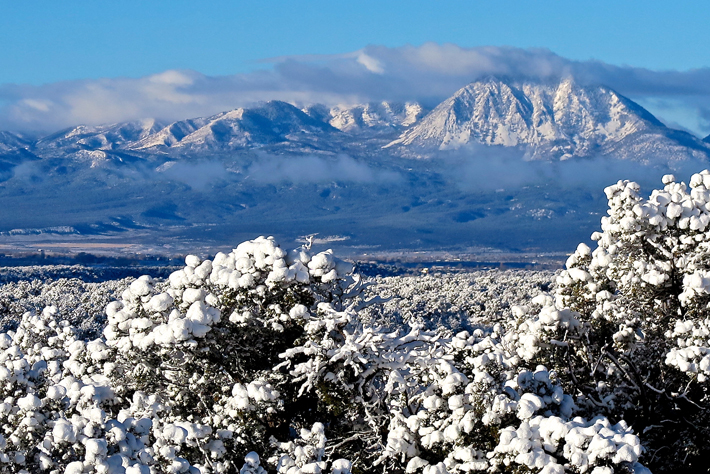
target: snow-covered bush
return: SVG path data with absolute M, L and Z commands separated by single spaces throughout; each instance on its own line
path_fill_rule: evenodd
M 278 355 L 301 337 L 310 309 L 320 302 L 340 307 L 357 280 L 348 275 L 352 267 L 326 251 L 311 257 L 304 251 L 288 255 L 270 239 L 261 238 L 242 244 L 229 254 L 218 254 L 213 261 L 187 256 L 185 268 L 172 274 L 166 291 L 160 291 L 149 276 L 137 279 L 123 292 L 121 300 L 109 304 L 103 337 L 88 342 L 78 338 L 75 330 L 58 316 L 55 308 L 48 308 L 39 316 L 26 312 L 16 330 L 1 334 L 0 372 L 4 401 L 0 408 L 0 469 L 4 472 L 205 472 L 237 472 L 247 454 L 256 449 L 266 456 L 280 451 L 274 440 L 289 440 L 292 428 L 313 424 L 313 401 L 293 398 L 288 378 L 272 368 L 279 362 Z M 259 463 L 249 456 L 244 469 L 258 471 Z M 344 461 L 333 468 L 345 473 Z
M 128 285 L 132 282 L 134 278 L 126 278 L 98 283 L 83 281 L 77 278 L 62 278 L 42 280 L 43 272 L 33 270 L 38 267 L 24 267 L 22 271 L 16 270 L 14 277 L 27 276 L 26 280 L 10 281 L 0 285 L 0 330 L 5 331 L 16 328 L 19 321 L 19 316 L 28 311 L 41 312 L 46 306 L 57 306 L 58 316 L 67 320 L 79 333 L 79 337 L 94 338 L 101 334 L 105 323 L 104 309 L 107 304 L 119 297 Z M 62 270 L 66 272 L 73 267 L 67 267 Z M 82 266 L 77 269 L 87 271 Z
M 526 337 L 533 341 L 537 351 L 531 359 L 551 364 L 561 376 L 561 383 L 565 390 L 575 395 L 581 412 L 602 414 L 615 419 L 623 418 L 643 437 L 648 463 L 656 471 L 700 468 L 706 469 L 710 453 L 707 440 L 710 435 L 710 401 L 708 397 L 710 366 L 710 174 L 707 170 L 692 176 L 689 187 L 669 175 L 663 177 L 664 188 L 653 191 L 648 199 L 641 197 L 637 183 L 622 181 L 605 189 L 609 202 L 608 216 L 602 217 L 602 231 L 591 236 L 598 243 L 594 251 L 582 243 L 567 261 L 566 268 L 558 277 L 555 297 L 536 307 L 538 315 L 522 324 L 528 325 Z
M 367 471 L 420 473 L 497 472 L 564 472 L 565 467 L 583 472 L 599 467 L 615 467 L 620 472 L 643 469 L 637 461 L 642 452 L 640 440 L 623 421 L 613 423 L 605 416 L 586 418 L 579 415 L 573 396 L 564 391 L 557 374 L 540 365 L 531 370 L 526 368 L 534 353 L 529 351 L 519 356 L 520 334 L 512 323 L 507 329 L 498 324 L 486 331 L 478 329 L 472 334 L 464 331 L 454 335 L 445 330 L 427 331 L 420 327 L 406 325 L 397 331 L 362 324 L 355 313 L 322 307 L 307 327 L 308 336 L 305 343 L 282 354 L 287 360 L 283 365 L 301 386 L 300 392 L 316 392 L 321 400 L 339 400 L 328 409 L 336 409 L 340 418 L 329 425 L 334 433 L 333 445 L 324 447 L 335 455 L 346 453 L 348 458 L 360 460 Z
M 104 333 L 107 347 L 115 351 L 116 361 L 105 371 L 114 380 L 117 394 L 152 393 L 169 410 L 161 419 L 180 426 L 188 431 L 181 454 L 203 470 L 228 473 L 247 452 L 255 451 L 266 457 L 273 451 L 273 439 L 287 439 L 293 426 L 313 425 L 311 401 L 294 397 L 288 379 L 272 368 L 279 363 L 278 355 L 292 346 L 303 334 L 310 310 L 318 303 L 340 305 L 352 269 L 350 265 L 334 258 L 330 251 L 311 256 L 304 251 L 287 254 L 271 239 L 261 238 L 241 244 L 230 254 L 219 254 L 211 261 L 188 255 L 186 268 L 170 275 L 170 289 L 161 293 L 155 292 L 149 278 L 139 278 L 123 293 L 122 300 L 107 308 L 108 323 Z

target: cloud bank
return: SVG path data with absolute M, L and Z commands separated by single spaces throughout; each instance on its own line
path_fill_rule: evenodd
M 246 177 L 259 183 L 270 184 L 286 183 L 295 184 L 311 184 L 327 182 L 376 183 L 394 183 L 402 180 L 402 176 L 395 171 L 378 169 L 369 166 L 348 156 L 342 155 L 335 157 L 302 156 L 294 157 L 288 157 L 268 155 L 261 155 L 258 160 L 248 166 L 244 173 Z
M 181 182 L 198 191 L 208 191 L 216 184 L 224 184 L 242 181 L 264 185 L 305 185 L 337 182 L 361 184 L 394 184 L 403 182 L 404 178 L 398 171 L 372 166 L 346 155 L 324 157 L 311 155 L 301 156 L 283 156 L 261 153 L 248 163 L 226 167 L 224 163 L 218 160 L 207 160 L 192 162 L 169 161 L 158 167 L 150 178 L 161 181 L 166 180 Z
M 663 175 L 672 174 L 680 181 L 688 183 L 692 175 L 708 167 L 707 162 L 694 159 L 675 161 L 657 160 L 644 165 L 629 160 L 606 157 L 581 158 L 567 161 L 527 160 L 522 152 L 513 148 L 497 147 L 489 147 L 473 144 L 454 151 L 440 154 L 440 158 L 445 160 L 446 166 L 442 168 L 444 177 L 466 193 L 475 192 L 509 191 L 527 187 L 534 187 L 552 184 L 573 196 L 579 196 L 580 192 L 601 196 L 604 188 L 615 183 L 620 179 L 638 182 L 642 187 L 642 195 L 662 186 L 661 179 Z
M 277 99 L 304 105 L 313 103 L 348 104 L 387 100 L 400 101 L 417 101 L 431 107 L 471 81 L 490 75 L 539 80 L 554 80 L 571 75 L 580 83 L 606 85 L 652 109 L 663 118 L 700 133 L 710 131 L 710 68 L 681 71 L 656 71 L 637 67 L 613 65 L 598 61 L 576 61 L 564 58 L 546 49 L 524 49 L 508 47 L 488 47 L 466 48 L 451 44 L 426 43 L 420 46 L 387 47 L 370 46 L 358 51 L 339 55 L 282 57 L 265 60 L 263 69 L 249 73 L 226 76 L 207 76 L 195 71 L 171 70 L 142 78 L 112 78 L 61 82 L 37 86 L 12 84 L 0 85 L 0 129 L 26 131 L 51 131 L 81 123 L 90 125 L 146 118 L 173 120 L 208 115 L 261 101 Z

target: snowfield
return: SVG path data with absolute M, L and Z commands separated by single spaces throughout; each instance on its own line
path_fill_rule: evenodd
M 92 284 L 76 279 L 12 281 L 0 286 L 3 328 L 0 339 L 0 471 L 10 473 L 91 474 L 224 473 L 342 474 L 379 472 L 415 474 L 502 473 L 639 473 L 707 470 L 710 413 L 708 396 L 710 365 L 710 171 L 692 175 L 689 187 L 669 174 L 646 199 L 635 182 L 621 181 L 605 189 L 610 208 L 594 235 L 595 249 L 581 243 L 560 272 L 500 271 L 363 279 L 330 251 L 313 253 L 308 244 L 293 250 L 282 249 L 273 238 L 258 237 L 206 261 L 189 254 L 183 267 L 164 280 L 148 276 Z

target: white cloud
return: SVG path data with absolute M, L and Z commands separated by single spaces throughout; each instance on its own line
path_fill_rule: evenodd
M 48 112 L 52 103 L 49 101 L 45 100 L 23 99 L 22 102 L 25 105 L 30 109 L 33 109 L 42 112 Z
M 298 157 L 284 157 L 268 155 L 260 155 L 258 160 L 251 164 L 244 172 L 247 178 L 262 183 L 280 183 L 309 184 L 329 182 L 382 183 L 388 182 L 393 183 L 401 181 L 402 176 L 393 171 L 383 170 L 371 167 L 348 156 L 343 155 L 335 157 L 306 156 Z
M 300 104 L 319 102 L 329 104 L 350 104 L 368 101 L 395 100 L 401 101 L 416 100 L 432 107 L 469 82 L 490 75 L 548 80 L 572 75 L 581 83 L 607 85 L 681 124 L 698 132 L 710 130 L 710 68 L 687 71 L 659 71 L 607 64 L 599 61 L 572 61 L 545 49 L 524 49 L 508 47 L 465 48 L 451 44 L 426 43 L 420 46 L 387 47 L 369 46 L 361 50 L 340 55 L 283 57 L 271 59 L 267 68 L 249 73 L 229 76 L 207 76 L 194 71 L 171 70 L 140 78 L 110 78 L 62 82 L 38 86 L 6 84 L 0 87 L 0 129 L 53 131 L 70 125 L 107 123 L 151 117 L 172 120 L 208 115 L 265 100 L 278 99 Z M 663 110 L 653 108 L 655 104 L 663 104 Z
M 173 70 L 169 70 L 164 72 L 150 76 L 148 78 L 150 82 L 161 84 L 167 84 L 172 85 L 185 86 L 190 85 L 194 83 L 194 79 L 191 75 L 187 73 L 182 71 Z
M 364 53 L 360 53 L 357 58 L 357 62 L 363 65 L 369 71 L 378 74 L 384 73 L 384 69 L 381 63 L 376 59 Z

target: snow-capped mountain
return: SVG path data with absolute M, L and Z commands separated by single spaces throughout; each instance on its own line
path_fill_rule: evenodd
M 189 119 L 171 123 L 162 129 L 139 140 L 127 146 L 127 148 L 136 150 L 156 148 L 157 147 L 170 147 L 178 143 L 184 138 L 199 129 L 205 124 L 207 119 L 201 118 Z
M 209 117 L 176 122 L 126 148 L 146 151 L 157 148 L 168 148 L 196 151 L 203 151 L 248 148 L 246 147 L 292 142 L 312 145 L 340 133 L 337 129 L 322 121 L 315 119 L 292 105 L 281 101 L 270 101 L 256 108 L 240 108 Z
M 370 103 L 351 106 L 343 105 L 328 107 L 319 104 L 305 108 L 304 112 L 321 121 L 327 122 L 332 126 L 342 131 L 354 134 L 370 132 L 377 133 L 399 132 L 414 124 L 426 114 L 426 110 L 419 104 L 415 102 L 400 103 L 383 101 L 379 103 Z
M 114 124 L 91 126 L 80 125 L 72 128 L 63 130 L 42 138 L 35 143 L 34 147 L 40 150 L 54 150 L 68 152 L 82 150 L 113 150 L 125 148 L 131 144 L 154 134 L 163 128 L 164 124 L 153 119 L 146 119 Z
M 312 105 L 302 109 L 282 101 L 271 101 L 255 107 L 234 109 L 211 116 L 177 121 L 166 125 L 153 119 L 98 126 L 79 126 L 60 131 L 35 141 L 7 132 L 0 133 L 0 154 L 19 153 L 42 157 L 72 157 L 98 165 L 105 158 L 123 162 L 132 156 L 144 158 L 174 154 L 199 156 L 203 154 L 233 152 L 257 148 L 283 153 L 303 153 L 320 152 L 375 156 L 385 154 L 414 157 L 427 157 L 441 150 L 452 150 L 468 144 L 516 147 L 532 158 L 565 160 L 573 157 L 606 156 L 643 161 L 658 159 L 676 161 L 692 157 L 707 160 L 710 153 L 710 144 L 687 133 L 666 127 L 650 113 L 629 99 L 604 86 L 583 86 L 570 79 L 552 83 L 538 83 L 487 78 L 467 85 L 429 112 L 417 103 L 386 102 L 336 106 Z
M 526 148 L 530 156 L 566 159 L 579 156 L 606 155 L 643 160 L 658 157 L 675 160 L 693 157 L 707 159 L 710 149 L 698 139 L 687 133 L 667 128 L 650 113 L 629 99 L 604 86 L 581 86 L 571 79 L 549 84 L 509 81 L 493 78 L 488 78 L 467 85 L 439 105 L 429 114 L 385 147 L 406 153 L 416 148 L 445 150 L 454 149 L 470 143 Z

